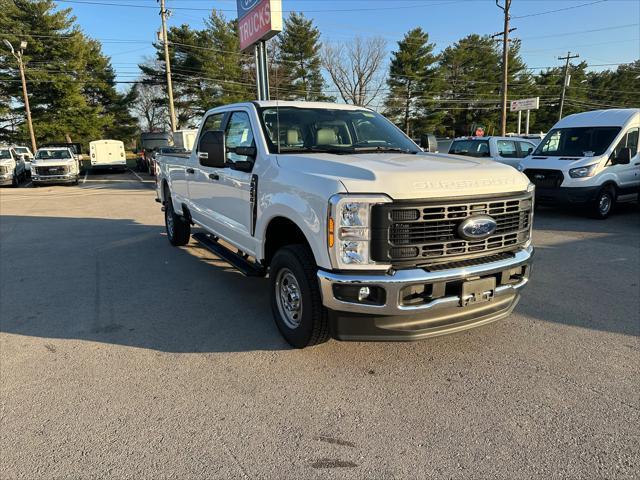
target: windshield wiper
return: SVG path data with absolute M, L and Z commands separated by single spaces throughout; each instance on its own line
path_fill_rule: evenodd
M 415 154 L 418 152 L 407 149 L 397 147 L 389 146 L 370 146 L 366 147 L 365 146 L 361 147 L 354 147 L 354 153 L 385 153 L 394 152 L 410 154 Z
M 354 151 L 353 147 L 338 147 L 327 145 L 323 146 L 317 146 L 297 147 L 287 148 L 289 147 L 280 148 L 280 153 L 323 153 L 342 154 L 346 154 L 353 153 Z

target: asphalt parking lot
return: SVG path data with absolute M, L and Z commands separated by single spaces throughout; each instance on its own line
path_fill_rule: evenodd
M 127 174 L 91 174 L 77 186 L 0 189 L 0 470 L 2 479 L 67 477 L 166 478 L 639 478 L 640 464 L 640 209 L 630 205 L 605 222 L 570 213 L 539 210 L 535 223 L 536 260 L 531 282 L 514 314 L 505 320 L 464 333 L 413 343 L 330 343 L 304 350 L 292 350 L 282 340 L 271 318 L 266 280 L 243 277 L 193 242 L 185 248 L 171 248 L 164 234 L 163 217 L 152 190 L 153 181 Z

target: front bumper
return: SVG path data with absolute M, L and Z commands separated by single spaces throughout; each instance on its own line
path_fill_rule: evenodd
M 31 178 L 34 183 L 64 183 L 73 182 L 77 181 L 79 177 L 78 174 L 51 175 L 37 175 L 32 173 L 32 177 Z
M 324 305 L 329 309 L 334 338 L 348 340 L 413 340 L 450 333 L 486 324 L 509 315 L 519 300 L 520 291 L 528 282 L 534 249 L 531 245 L 506 258 L 491 262 L 441 270 L 429 271 L 422 269 L 400 270 L 390 274 L 366 274 L 319 271 L 318 276 Z M 336 297 L 336 292 L 345 287 L 367 287 L 385 292 L 378 297 L 385 299 L 380 304 L 364 303 L 357 300 L 347 301 Z M 495 286 L 479 298 L 463 294 L 465 281 L 495 278 Z M 423 297 L 407 302 L 407 291 L 426 291 Z
M 536 187 L 535 202 L 541 205 L 583 205 L 588 204 L 594 201 L 601 187 L 599 186 L 591 186 L 587 187 L 566 187 L 546 188 Z

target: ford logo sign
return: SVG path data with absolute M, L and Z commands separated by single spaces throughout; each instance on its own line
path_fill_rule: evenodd
M 476 216 L 469 217 L 460 223 L 458 227 L 458 233 L 461 238 L 469 241 L 486 239 L 494 233 L 497 227 L 496 221 L 491 217 L 487 215 L 478 215 Z

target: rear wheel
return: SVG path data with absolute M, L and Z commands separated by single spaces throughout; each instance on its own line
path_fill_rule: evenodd
M 604 186 L 599 192 L 590 208 L 590 213 L 593 218 L 600 219 L 607 219 L 613 210 L 616 199 L 616 195 L 615 188 L 611 186 Z
M 317 277 L 317 268 L 312 254 L 306 245 L 289 245 L 277 251 L 270 266 L 271 303 L 273 316 L 278 329 L 289 344 L 296 348 L 301 348 L 326 342 L 330 338 L 329 330 L 328 313 L 322 302 Z
M 165 225 L 168 238 L 171 244 L 175 246 L 181 246 L 185 245 L 189 242 L 190 234 L 190 225 L 188 221 L 175 213 L 172 203 L 170 195 L 167 195 L 167 198 L 165 202 Z

